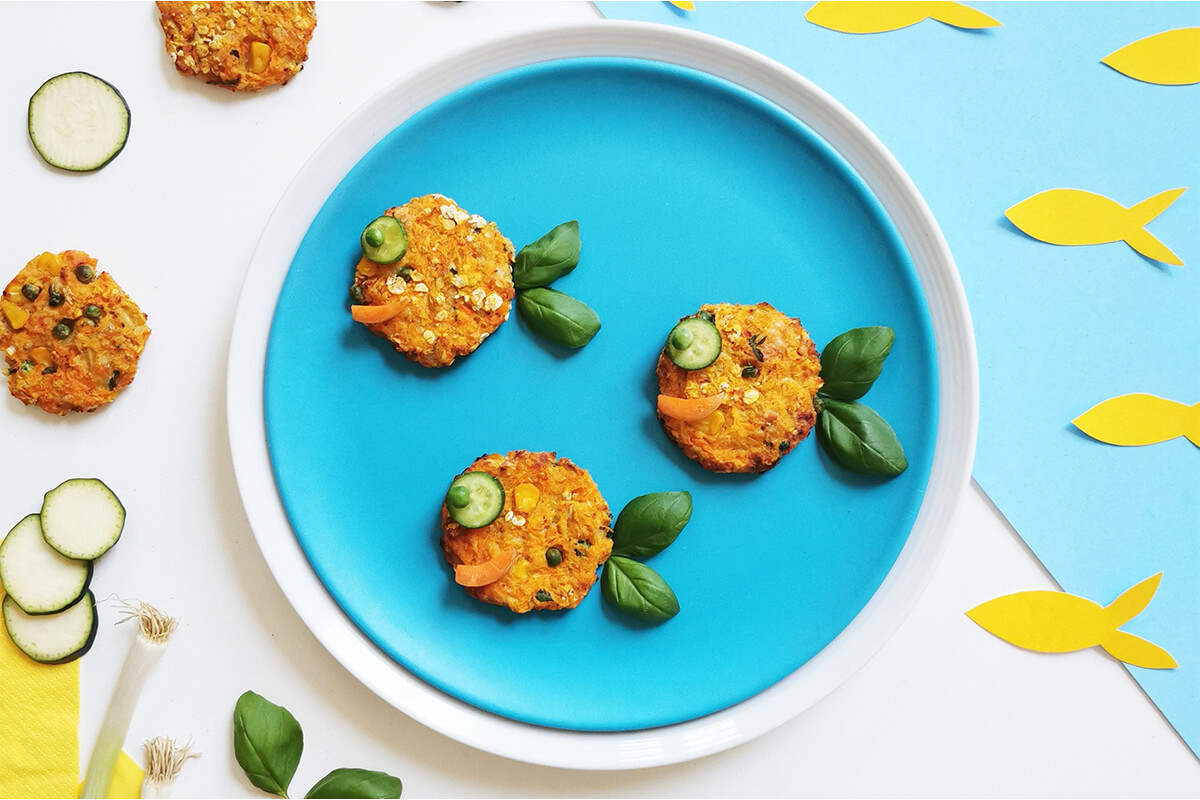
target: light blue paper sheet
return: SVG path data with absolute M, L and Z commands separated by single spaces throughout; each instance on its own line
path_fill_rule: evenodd
M 661 22 L 721 36 L 781 61 L 828 91 L 872 129 L 903 165 L 931 207 L 953 251 L 971 304 L 980 364 L 981 420 L 974 476 L 1065 590 L 1106 603 L 1149 574 L 1164 571 L 1161 588 L 1148 608 L 1124 628 L 1167 648 L 1181 665 L 1172 671 L 1130 670 L 1193 751 L 1200 754 L 1200 449 L 1183 439 L 1141 448 L 1117 448 L 1092 441 L 1072 427 L 1069 421 L 1101 400 L 1131 392 L 1147 392 L 1187 403 L 1200 402 L 1200 86 L 1163 87 L 1135 81 L 1099 63 L 1105 55 L 1135 40 L 1167 29 L 1200 26 L 1200 3 L 974 3 L 1003 24 L 985 31 L 963 31 L 929 20 L 899 31 L 869 35 L 842 34 L 806 22 L 807 3 L 698 2 L 695 12 L 679 12 L 665 3 L 599 2 L 606 17 Z M 1123 244 L 1060 248 L 1030 239 L 1007 223 L 1003 210 L 1040 191 L 1057 187 L 1087 188 L 1128 206 L 1179 185 L 1190 189 L 1147 228 L 1189 265 L 1178 269 L 1146 260 Z

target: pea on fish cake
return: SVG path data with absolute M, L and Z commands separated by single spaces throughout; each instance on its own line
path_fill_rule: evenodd
M 442 508 L 442 547 L 447 562 L 455 569 L 455 579 L 472 597 L 522 613 L 532 610 L 556 610 L 577 607 L 597 580 L 597 570 L 606 562 L 612 550 L 610 509 L 589 474 L 568 460 L 551 453 L 518 450 L 504 454 L 483 455 L 453 481 Z
M 4 353 L 10 393 L 27 405 L 35 404 L 50 413 L 64 415 L 71 411 L 92 411 L 112 401 L 134 378 L 141 353 L 150 334 L 145 315 L 106 272 L 96 272 L 97 261 L 84 252 L 71 250 L 56 254 L 46 252 L 32 259 L 7 285 L 0 300 L 0 348 Z
M 178 72 L 186 76 L 198 76 L 206 82 L 235 91 L 257 91 L 268 86 L 285 84 L 302 69 L 316 24 L 314 2 L 157 2 L 167 53 L 172 59 Z
M 403 256 L 392 263 L 379 263 L 364 254 L 357 265 L 351 290 L 353 318 L 390 342 L 399 353 L 427 367 L 447 367 L 459 356 L 470 354 L 509 317 L 514 292 L 512 269 L 515 253 L 513 246 L 495 224 L 462 209 L 451 199 L 435 194 L 415 198 L 401 206 L 392 208 L 364 230 L 364 250 L 371 247 L 366 240 L 376 229 L 385 261 L 394 235 L 400 241 L 390 255 L 403 251 Z M 388 217 L 399 222 L 402 229 L 390 222 Z
M 813 401 L 822 384 L 817 347 L 798 319 L 790 318 L 767 303 L 752 305 L 716 304 L 702 306 L 696 316 L 685 318 L 673 329 L 658 360 L 659 416 L 665 431 L 687 455 L 707 469 L 717 472 L 763 472 L 775 466 L 782 457 L 807 436 L 817 420 Z

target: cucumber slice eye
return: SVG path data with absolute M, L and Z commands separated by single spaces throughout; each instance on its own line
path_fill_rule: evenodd
M 126 511 L 113 492 L 102 482 L 97 479 L 76 478 L 65 482 L 45 495 L 41 511 L 41 525 L 46 543 L 68 558 L 87 560 L 98 558 L 116 543 L 122 533 Z
M 668 358 L 676 365 L 685 370 L 694 370 L 706 367 L 713 363 L 720 354 L 722 345 L 721 334 L 711 319 L 699 315 L 683 319 L 674 327 L 668 336 L 664 350 Z
M 489 473 L 478 471 L 466 473 L 455 478 L 448 491 L 446 501 L 446 509 L 450 517 L 460 525 L 466 528 L 479 528 L 488 525 L 498 517 L 503 508 L 505 499 L 504 489 L 498 480 Z
M 98 170 L 117 156 L 126 144 L 130 125 L 130 111 L 123 97 L 115 87 L 100 78 L 85 72 L 73 72 L 56 76 L 46 81 L 30 98 L 28 112 L 28 133 L 34 146 L 45 161 L 53 166 L 70 171 L 83 172 Z
M 370 261 L 385 264 L 391 264 L 401 260 L 407 251 L 408 242 L 406 230 L 400 221 L 387 215 L 376 218 L 365 227 L 360 237 L 360 243 L 363 253 Z
M 86 653 L 94 642 L 98 627 L 94 596 L 91 591 L 87 591 L 79 602 L 60 612 L 53 614 L 36 616 L 27 614 L 15 603 L 12 596 L 6 596 L 0 606 L 4 624 L 10 638 L 17 647 L 34 661 L 49 664 L 61 664 L 77 659 Z
M 39 515 L 31 514 L 22 519 L 5 537 L 0 546 L 0 582 L 9 598 L 26 614 L 39 615 L 56 613 L 76 603 L 84 594 L 92 576 L 92 563 L 64 557 L 45 543 Z

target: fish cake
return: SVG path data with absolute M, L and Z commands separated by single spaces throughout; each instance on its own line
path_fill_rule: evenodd
M 385 212 L 403 223 L 409 246 L 404 256 L 395 264 L 378 264 L 363 256 L 357 264 L 351 294 L 356 305 L 398 304 L 399 311 L 389 319 L 378 323 L 364 323 L 373 333 L 387 339 L 400 354 L 427 367 L 448 367 L 457 357 L 470 354 L 508 318 L 515 293 L 511 272 L 515 254 L 511 241 L 502 235 L 496 224 L 462 210 L 452 199 L 432 193 Z
M 205 82 L 236 91 L 257 91 L 272 85 L 283 85 L 301 70 L 308 56 L 307 49 L 316 25 L 314 2 L 157 2 L 167 51 L 181 75 L 201 77 Z
M 34 258 L 8 283 L 0 300 L 0 346 L 4 352 L 10 392 L 26 405 L 37 405 L 49 413 L 64 415 L 71 411 L 92 411 L 108 403 L 134 379 L 141 353 L 150 334 L 146 316 L 132 299 L 126 295 L 108 273 L 96 271 L 97 260 L 82 251 L 70 250 L 56 254 L 46 252 Z
M 442 510 L 442 550 L 449 565 L 485 563 L 510 548 L 516 555 L 510 569 L 495 582 L 479 587 L 463 587 L 471 596 L 488 603 L 505 606 L 515 612 L 575 608 L 597 581 L 597 570 L 607 561 L 612 549 L 610 509 L 588 472 L 554 453 L 517 450 L 504 455 L 494 454 L 481 456 L 463 472 L 487 472 L 499 481 L 504 491 L 504 506 L 494 521 L 480 528 L 465 528 L 452 519 L 444 503 Z M 554 548 L 562 557 L 557 565 L 553 554 L 547 555 Z
M 685 370 L 673 363 L 663 349 L 656 368 L 660 394 L 691 399 L 724 393 L 727 399 L 714 413 L 695 423 L 658 415 L 667 434 L 687 455 L 707 469 L 717 472 L 763 472 L 775 466 L 782 457 L 807 436 L 817 420 L 813 401 L 822 384 L 818 349 L 798 319 L 790 318 L 767 303 L 752 305 L 719 304 L 702 306 L 700 311 L 710 313 L 721 336 L 721 350 L 715 361 L 703 369 Z

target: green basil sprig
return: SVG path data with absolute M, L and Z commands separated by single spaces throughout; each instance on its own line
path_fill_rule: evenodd
M 303 748 L 303 735 L 299 722 L 284 708 L 274 704 L 254 692 L 246 691 L 237 701 L 234 712 L 234 744 L 235 756 L 251 783 L 263 791 L 286 798 L 288 788 L 298 766 Z
M 303 733 L 298 722 L 287 709 L 274 704 L 252 691 L 247 691 L 238 698 L 233 715 L 235 757 L 252 784 L 265 792 L 285 798 L 303 751 Z M 306 798 L 400 798 L 402 790 L 401 780 L 385 773 L 353 768 L 340 768 L 332 771 L 310 789 Z
M 571 272 L 579 262 L 581 247 L 578 221 L 572 220 L 557 226 L 536 241 L 525 246 L 517 253 L 513 268 L 513 281 L 516 288 L 525 289 L 547 286 L 555 280 Z
M 587 344 L 600 329 L 601 324 L 596 312 L 579 300 L 556 290 L 544 288 L 535 288 L 521 292 L 517 298 L 518 310 L 529 326 L 541 336 L 572 348 L 578 348 Z
M 872 475 L 897 476 L 907 468 L 907 461 L 901 443 L 893 430 L 881 416 L 865 404 L 825 398 L 823 402 L 824 407 L 818 421 L 818 439 L 826 451 L 835 462 L 853 472 Z
M 822 448 L 839 465 L 855 473 L 893 477 L 907 469 L 907 460 L 897 435 L 884 419 L 870 407 L 856 401 L 867 393 L 881 374 L 883 364 L 892 348 L 895 338 L 894 330 L 884 325 L 852 329 L 834 338 L 821 355 L 821 375 L 823 385 L 814 404 L 818 408 L 817 436 Z
M 647 621 L 662 622 L 675 616 L 679 611 L 678 600 L 668 584 L 652 568 L 623 556 L 612 556 L 606 564 L 601 578 L 602 592 L 604 597 L 624 612 Z
M 386 773 L 355 768 L 340 768 L 332 771 L 313 786 L 305 796 L 306 799 L 327 798 L 334 800 L 338 798 L 369 798 L 373 799 L 400 798 L 402 790 L 401 780 Z
M 892 348 L 895 337 L 892 327 L 875 326 L 852 329 L 834 338 L 821 353 L 821 376 L 824 382 L 821 394 L 840 400 L 857 400 L 866 394 L 880 374 L 885 360 Z
M 656 571 L 629 557 L 634 556 L 648 557 L 657 554 L 674 542 L 691 518 L 692 498 L 687 491 L 649 493 L 635 498 L 621 510 L 614 527 L 613 551 L 601 575 L 602 596 L 623 612 L 646 621 L 663 622 L 679 613 L 679 603 L 673 591 Z
M 654 493 L 640 496 L 629 502 L 619 514 L 614 528 L 613 541 L 613 555 L 649 557 L 662 551 L 674 541 L 690 519 L 692 508 L 691 494 L 685 491 Z

